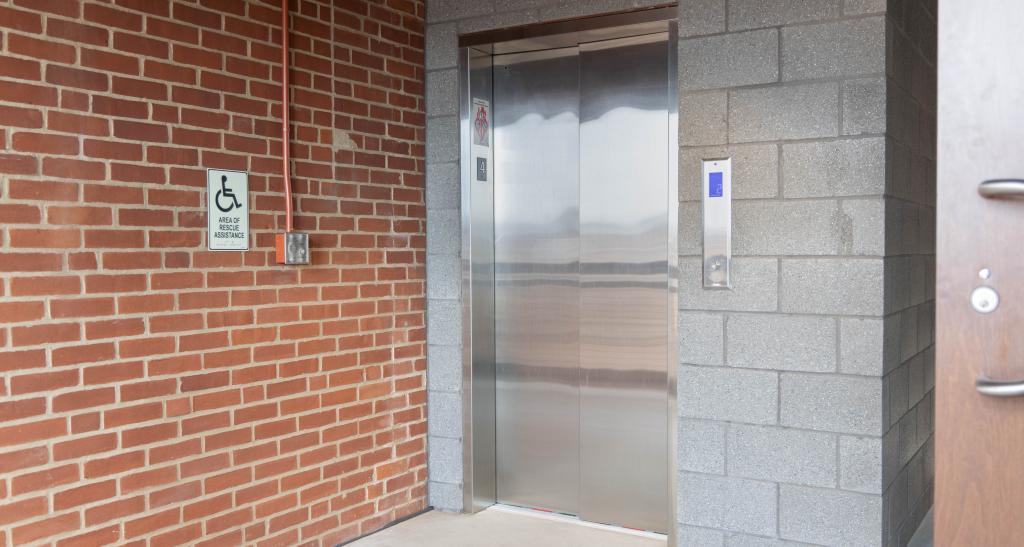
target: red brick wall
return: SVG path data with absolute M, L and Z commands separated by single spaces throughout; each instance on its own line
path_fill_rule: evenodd
M 276 0 L 0 0 L 0 546 L 25 544 L 335 544 L 425 507 L 423 2 L 419 0 L 291 0 L 293 154 L 298 228 L 311 233 L 312 266 L 283 267 L 273 264 L 272 235 L 284 227 L 280 164 L 280 15 Z M 249 170 L 253 251 L 216 253 L 205 251 L 205 168 Z

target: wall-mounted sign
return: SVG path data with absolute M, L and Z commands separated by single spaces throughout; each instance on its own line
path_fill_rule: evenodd
M 209 169 L 207 173 L 208 209 L 208 246 L 211 251 L 243 251 L 249 249 L 249 222 L 248 177 L 246 172 L 215 169 Z

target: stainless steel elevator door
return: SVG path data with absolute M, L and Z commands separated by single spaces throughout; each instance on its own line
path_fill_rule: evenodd
M 507 503 L 577 514 L 579 483 L 579 354 L 578 350 L 579 190 L 578 56 L 575 48 L 496 56 L 494 64 L 495 211 L 495 314 L 497 500 Z
M 580 56 L 580 261 L 581 265 L 580 324 L 581 386 L 580 409 L 580 515 L 587 520 L 665 532 L 667 528 L 667 353 L 670 294 L 668 290 L 668 207 L 678 206 L 668 201 L 668 58 L 667 35 L 661 34 L 582 44 Z
M 668 250 L 669 194 L 668 35 L 660 34 L 584 44 L 577 47 L 497 56 L 493 57 L 496 423 L 497 501 L 577 515 L 586 520 L 664 532 L 668 529 L 667 360 L 670 304 Z

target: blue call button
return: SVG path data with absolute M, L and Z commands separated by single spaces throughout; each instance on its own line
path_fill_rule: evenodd
M 709 175 L 709 188 L 708 186 L 709 197 L 723 197 L 723 172 L 711 172 Z

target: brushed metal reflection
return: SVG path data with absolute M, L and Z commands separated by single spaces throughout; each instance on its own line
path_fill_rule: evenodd
M 669 209 L 669 163 L 668 62 L 667 33 L 580 44 L 580 261 L 581 265 L 580 326 L 581 393 L 580 398 L 580 517 L 586 520 L 662 532 L 668 530 L 668 462 L 666 397 L 670 304 L 668 247 Z
M 475 180 L 474 163 L 479 156 L 493 164 L 493 150 L 473 145 L 474 99 L 492 103 L 492 57 L 490 53 L 473 48 L 460 50 L 460 163 L 462 170 L 461 200 L 463 308 L 463 338 L 464 362 L 463 381 L 463 426 L 465 445 L 463 460 L 465 479 L 463 498 L 464 509 L 470 512 L 482 510 L 496 502 L 495 438 L 494 257 L 493 180 Z
M 494 132 L 495 154 L 494 217 L 497 474 L 497 497 L 500 502 L 573 514 L 578 512 L 579 468 L 578 424 L 579 420 L 578 281 L 579 277 L 578 60 L 575 48 L 494 57 Z

